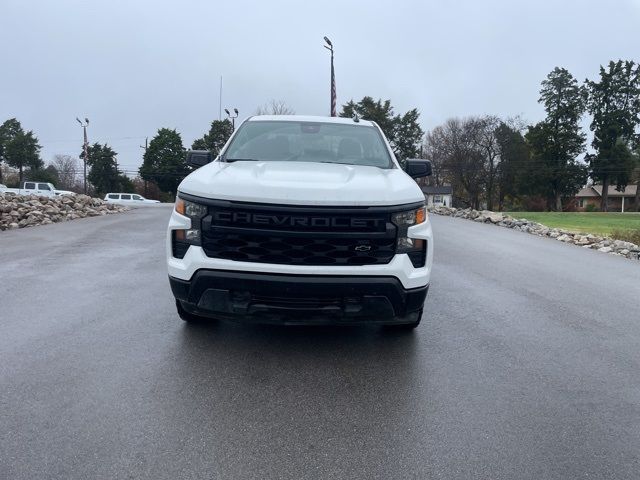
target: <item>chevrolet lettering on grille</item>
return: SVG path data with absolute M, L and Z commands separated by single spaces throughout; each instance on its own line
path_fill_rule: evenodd
M 348 228 L 377 228 L 383 225 L 384 220 L 379 218 L 336 217 L 330 216 L 312 216 L 280 214 L 271 214 L 244 212 L 234 212 L 218 211 L 213 213 L 213 219 L 216 224 L 233 224 L 252 225 L 302 227 L 309 227 Z

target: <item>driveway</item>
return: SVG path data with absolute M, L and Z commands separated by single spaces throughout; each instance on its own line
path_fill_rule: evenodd
M 631 261 L 494 226 L 445 217 L 432 217 L 437 244 L 433 281 L 422 325 L 414 333 L 393 333 L 377 328 L 295 328 L 221 323 L 188 327 L 176 316 L 164 266 L 164 232 L 171 207 L 163 206 L 103 217 L 0 233 L 0 479 L 297 479 L 306 478 L 367 479 L 636 479 L 640 470 L 640 265 Z

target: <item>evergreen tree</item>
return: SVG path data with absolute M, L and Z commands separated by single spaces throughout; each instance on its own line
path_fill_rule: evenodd
M 380 98 L 376 102 L 372 97 L 366 96 L 357 103 L 352 100 L 343 106 L 340 116 L 350 118 L 357 117 L 376 122 L 380 127 L 389 141 L 398 160 L 402 162 L 408 158 L 414 158 L 419 156 L 422 139 L 424 133 L 418 122 L 420 113 L 415 108 L 402 115 L 395 115 L 389 99 L 383 102 Z
M 117 168 L 116 157 L 116 153 L 112 148 L 105 144 L 94 143 L 88 146 L 88 157 L 87 164 L 90 168 L 88 175 L 88 181 L 94 186 L 96 196 L 101 196 L 109 192 L 117 192 L 121 190 L 121 175 Z M 84 160 L 84 151 L 79 157 Z
M 585 81 L 589 93 L 587 107 L 593 118 L 590 129 L 595 133 L 592 145 L 596 153 L 588 156 L 591 177 L 602 183 L 601 211 L 608 211 L 608 187 L 614 183 L 618 189 L 624 188 L 630 181 L 634 166 L 633 158 L 630 153 L 630 147 L 638 143 L 637 127 L 640 123 L 640 66 L 631 61 L 610 62 L 607 69 L 601 66 L 599 81 Z
M 54 184 L 59 189 L 59 178 L 57 168 L 53 165 L 49 165 L 45 168 L 31 169 L 25 172 L 25 178 L 29 181 L 36 181 L 41 182 L 50 183 Z
M 214 120 L 211 124 L 209 131 L 201 138 L 194 141 L 192 145 L 192 149 L 197 150 L 208 150 L 212 152 L 214 156 L 217 156 L 233 132 L 233 126 L 230 120 L 226 119 L 222 120 Z
M 134 182 L 128 177 L 124 174 L 119 174 L 118 180 L 119 184 L 119 191 L 127 193 L 133 193 L 136 191 Z
M 399 160 L 403 161 L 410 158 L 418 158 L 421 153 L 421 144 L 424 133 L 418 122 L 420 113 L 415 108 L 396 118 L 396 126 L 395 137 L 393 142 L 394 152 Z
M 24 170 L 28 168 L 34 170 L 44 167 L 44 163 L 41 159 L 39 154 L 41 147 L 32 131 L 24 132 L 17 122 L 17 128 L 7 141 L 3 143 L 3 158 L 8 165 L 18 169 L 19 173 L 19 182 L 22 186 L 24 174 Z
M 575 194 L 585 183 L 587 178 L 587 170 L 585 165 L 580 164 L 577 160 L 557 161 L 555 145 L 552 141 L 554 134 L 553 126 L 546 121 L 530 126 L 525 138 L 531 151 L 531 160 L 529 164 L 524 166 L 527 176 L 528 183 L 521 183 L 524 192 L 530 195 L 541 195 L 547 199 L 547 210 L 555 209 L 562 212 L 562 197 Z
M 156 135 L 149 143 L 148 147 L 144 155 L 144 160 L 142 165 L 139 170 L 140 175 L 144 180 L 156 182 L 161 190 L 165 192 L 176 193 L 178 185 L 182 180 L 190 171 L 185 162 L 185 152 L 180 135 L 177 131 L 166 128 L 161 128 Z
M 498 198 L 499 210 L 502 212 L 506 197 L 515 197 L 519 195 L 526 186 L 530 185 L 530 177 L 526 167 L 530 164 L 530 150 L 521 132 L 502 121 L 495 132 L 500 160 L 498 167 L 497 181 L 498 185 Z
M 351 100 L 346 104 L 342 106 L 342 110 L 339 115 L 340 117 L 353 118 L 357 115 L 360 118 L 376 122 L 389 140 L 395 139 L 396 127 L 396 116 L 389 100 L 383 102 L 379 98 L 376 102 L 371 96 L 366 96 L 357 103 Z
M 17 119 L 13 118 L 5 121 L 0 127 L 0 166 L 6 160 L 5 157 L 6 146 L 19 132 L 23 132 L 20 122 Z M 0 167 L 0 183 L 2 183 L 2 170 Z
M 578 85 L 577 81 L 566 69 L 556 67 L 542 83 L 539 102 L 543 104 L 547 115 L 545 120 L 530 128 L 527 138 L 529 142 L 535 167 L 532 180 L 538 194 L 544 195 L 548 200 L 548 205 L 558 211 L 562 211 L 562 197 L 572 196 L 585 184 L 587 176 L 586 167 L 579 162 L 577 156 L 584 152 L 586 135 L 581 131 L 579 123 L 586 107 L 586 90 Z

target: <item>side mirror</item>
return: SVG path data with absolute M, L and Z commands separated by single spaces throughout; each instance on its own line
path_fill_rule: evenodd
M 432 166 L 430 160 L 416 159 L 406 159 L 406 173 L 413 178 L 418 178 L 432 175 Z
M 213 161 L 213 156 L 211 152 L 207 150 L 191 150 L 187 152 L 186 161 L 187 165 L 197 168 L 199 168 Z

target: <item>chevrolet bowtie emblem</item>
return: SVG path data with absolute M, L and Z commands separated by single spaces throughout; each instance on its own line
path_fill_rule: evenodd
M 359 245 L 355 247 L 355 251 L 364 252 L 369 251 L 371 250 L 371 246 L 367 245 Z

